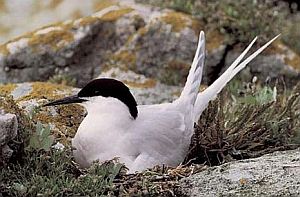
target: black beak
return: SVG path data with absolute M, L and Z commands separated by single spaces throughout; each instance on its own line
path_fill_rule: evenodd
M 50 102 L 46 104 L 42 105 L 42 107 L 50 106 L 61 105 L 66 104 L 77 103 L 81 103 L 87 101 L 87 100 L 79 98 L 77 95 L 73 95 L 75 96 L 71 96 L 56 100 L 52 102 Z

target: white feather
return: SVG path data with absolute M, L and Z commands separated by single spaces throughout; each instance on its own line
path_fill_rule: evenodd
M 95 160 L 105 161 L 119 156 L 120 161 L 125 163 L 131 172 L 140 171 L 158 165 L 163 164 L 171 166 L 175 166 L 181 163 L 184 159 L 188 150 L 194 126 L 194 122 L 200 115 L 210 100 L 214 99 L 226 84 L 230 80 L 256 56 L 273 41 L 276 37 L 253 54 L 240 64 L 239 63 L 243 58 L 255 41 L 256 37 L 249 46 L 234 62 L 221 77 L 202 93 L 198 94 L 198 90 L 200 85 L 204 63 L 205 51 L 205 42 L 204 33 L 200 32 L 198 46 L 196 52 L 185 86 L 179 98 L 171 103 L 152 105 L 144 105 L 138 106 L 138 115 L 136 119 L 132 118 L 126 105 L 116 98 L 98 96 L 90 98 L 84 98 L 89 100 L 82 103 L 89 113 L 87 115 L 81 124 L 72 142 L 75 148 L 74 155 L 77 162 L 83 167 L 88 167 Z
M 240 64 L 239 63 L 250 49 L 257 39 L 257 36 L 243 52 L 232 64 L 217 80 L 206 89 L 198 94 L 197 97 L 195 105 L 194 116 L 194 121 L 197 122 L 201 114 L 207 106 L 210 101 L 216 98 L 218 93 L 222 90 L 231 79 L 238 73 L 252 60 L 259 54 L 276 39 L 281 35 L 278 35 L 275 37 L 251 55 L 245 60 Z

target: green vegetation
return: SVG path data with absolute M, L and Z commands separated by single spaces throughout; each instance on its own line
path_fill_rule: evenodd
M 54 138 L 49 125 L 44 125 L 35 118 L 39 113 L 39 109 L 35 108 L 30 114 L 26 114 L 23 110 L 18 107 L 11 97 L 0 96 L 0 108 L 7 112 L 16 114 L 19 122 L 18 135 L 9 145 L 14 152 L 13 157 L 0 168 L 0 196 L 98 196 L 139 195 L 182 196 L 178 181 L 182 178 L 205 169 L 204 163 L 209 166 L 218 165 L 235 160 L 257 157 L 274 151 L 292 149 L 300 146 L 300 84 L 292 90 L 287 90 L 283 84 L 278 83 L 274 86 L 253 83 L 243 84 L 239 81 L 233 81 L 229 85 L 216 100 L 211 102 L 202 115 L 196 127 L 188 155 L 185 160 L 186 165 L 173 168 L 162 166 L 147 170 L 141 173 L 126 175 L 126 167 L 119 163 L 116 159 L 102 163 L 96 162 L 88 169 L 80 169 L 74 160 L 71 147 L 66 144 L 63 150 L 56 147 L 57 139 Z M 209 32 L 216 30 L 224 35 L 228 44 L 247 42 L 257 35 L 262 35 L 260 42 L 265 42 L 278 33 L 283 33 L 282 40 L 300 54 L 300 42 L 294 42 L 300 39 L 300 17 L 294 17 L 285 4 L 274 6 L 272 1 L 260 0 L 255 1 L 243 0 L 206 1 L 196 0 L 157 0 L 150 3 L 158 6 L 167 7 L 193 15 L 205 23 L 205 31 Z M 52 77 L 49 81 L 62 84 L 75 85 L 75 80 L 69 76 L 59 75 Z M 148 4 L 150 1 L 139 0 Z
M 137 2 L 148 4 L 149 3 L 156 6 L 164 7 L 187 13 L 192 15 L 204 22 L 205 31 L 208 32 L 217 30 L 224 35 L 228 44 L 242 43 L 251 40 L 258 35 L 261 37 L 258 42 L 264 43 L 277 34 L 282 33 L 282 38 L 285 43 L 299 53 L 300 49 L 299 42 L 295 44 L 295 40 L 300 36 L 299 27 L 300 21 L 300 17 L 291 13 L 287 3 L 283 1 L 276 1 L 259 0 L 255 1 L 243 0 L 239 1 L 233 0 L 212 1 L 204 0 L 157 0 L 153 1 L 137 0 Z
M 233 81 L 218 99 L 210 103 L 208 107 L 203 113 L 196 127 L 191 146 L 189 155 L 187 156 L 186 161 L 192 160 L 197 163 L 207 163 L 210 165 L 217 165 L 234 160 L 244 159 L 256 157 L 279 150 L 284 150 L 293 149 L 300 146 L 300 142 L 299 138 L 300 132 L 300 83 L 291 91 L 287 90 L 280 85 L 273 87 L 267 85 L 263 86 L 253 83 L 246 84 L 244 88 L 240 86 L 240 82 Z
M 182 195 L 178 181 L 182 178 L 205 169 L 204 162 L 208 165 L 217 165 L 234 160 L 256 157 L 279 150 L 285 150 L 299 147 L 300 141 L 300 84 L 291 91 L 287 91 L 282 85 L 277 84 L 276 88 L 266 85 L 262 86 L 255 83 L 243 84 L 239 81 L 233 81 L 227 88 L 215 101 L 211 102 L 201 117 L 193 138 L 189 153 L 186 159 L 186 165 L 175 168 L 161 167 L 156 167 L 137 174 L 125 175 L 126 167 L 118 163 L 116 159 L 99 164 L 95 162 L 93 166 L 86 170 L 80 169 L 74 161 L 71 148 L 66 144 L 64 149 L 54 148 L 53 144 L 57 143 L 53 138 L 48 125 L 43 125 L 35 120 L 39 112 L 38 108 L 34 109 L 27 117 L 15 104 L 11 98 L 3 101 L 12 110 L 13 105 L 15 109 L 9 112 L 17 111 L 18 119 L 24 121 L 29 121 L 21 129 L 23 140 L 18 139 L 11 144 L 17 143 L 19 148 L 11 161 L 0 169 L 0 192 L 5 196 L 97 196 L 110 195 L 114 196 L 121 195 L 154 195 L 167 196 Z M 3 103 L 0 107 L 3 108 Z

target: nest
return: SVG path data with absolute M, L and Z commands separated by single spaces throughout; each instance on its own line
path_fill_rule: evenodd
M 267 94 L 265 90 L 251 90 L 251 95 L 245 95 L 239 100 L 228 98 L 230 94 L 226 91 L 215 100 L 210 103 L 206 110 L 202 114 L 198 123 L 195 127 L 195 131 L 191 143 L 189 152 L 184 163 L 193 163 L 206 164 L 212 166 L 235 160 L 258 157 L 276 151 L 293 149 L 299 147 L 300 142 L 299 138 L 300 124 L 299 118 L 300 114 L 299 110 L 300 108 L 300 83 L 293 90 L 288 98 L 284 93 L 277 95 L 277 92 L 271 91 L 276 98 L 270 99 L 261 103 L 253 102 L 249 102 L 249 96 L 255 99 L 265 98 Z

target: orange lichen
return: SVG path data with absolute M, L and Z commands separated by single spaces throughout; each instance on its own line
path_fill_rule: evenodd
M 219 32 L 215 30 L 215 31 L 210 32 L 207 34 L 207 38 L 206 41 L 207 39 L 206 50 L 207 48 L 208 52 L 210 52 L 214 50 L 219 48 L 224 42 L 224 38 Z
M 297 54 L 291 49 L 282 43 L 282 41 L 278 40 L 277 40 L 273 42 L 271 46 L 266 49 L 266 53 L 269 54 L 275 55 L 279 55 L 284 57 L 284 63 L 290 66 L 298 71 L 300 71 L 300 56 Z
M 57 140 L 64 144 L 70 144 L 71 140 L 71 139 L 75 134 L 83 118 L 84 110 L 81 106 L 74 104 L 70 105 L 64 105 L 55 107 L 59 110 L 55 110 L 58 114 L 54 116 L 49 112 L 49 108 L 44 108 L 44 110 L 36 115 L 36 119 L 42 122 L 43 123 L 54 124 L 56 129 L 52 129 L 52 134 L 54 134 L 56 139 Z
M 287 56 L 284 60 L 287 65 L 289 65 L 298 71 L 300 71 L 300 56 L 295 54 L 292 58 L 288 58 Z
M 68 43 L 69 43 L 74 40 L 73 34 L 71 32 L 63 30 L 54 30 L 45 34 L 33 35 L 29 40 L 29 45 L 35 48 L 41 45 L 49 45 L 53 48 L 52 49 L 56 50 L 60 49 L 63 45 L 60 45 L 59 47 L 58 43 L 62 41 L 62 40 L 67 42 Z
M 176 70 L 187 70 L 185 69 L 189 70 L 190 66 L 190 64 L 180 61 L 176 60 L 171 60 L 168 64 L 168 68 L 170 68 Z
M 123 80 L 124 83 L 131 87 L 136 88 L 152 88 L 156 86 L 156 81 L 153 79 L 147 79 L 147 80 L 143 82 L 139 82 L 131 81 Z
M 117 4 L 116 3 L 114 0 L 102 0 L 100 1 L 95 1 L 93 5 L 94 12 L 95 11 L 100 11 L 106 8 Z
M 284 54 L 286 51 L 286 46 L 284 46 L 284 44 L 279 40 L 275 40 L 270 46 L 266 48 L 264 53 L 267 54 Z
M 172 30 L 176 32 L 180 32 L 183 29 L 189 25 L 189 22 L 191 18 L 192 17 L 188 15 L 180 12 L 171 11 L 167 13 L 161 18 L 163 22 L 167 23 L 172 25 Z
M 239 181 L 240 184 L 243 185 L 244 185 L 248 183 L 248 180 L 244 178 L 241 178 Z
M 117 61 L 121 61 L 125 63 L 131 64 L 135 64 L 136 62 L 136 58 L 135 54 L 132 53 L 128 51 L 122 51 L 114 55 L 114 59 Z
M 129 13 L 133 11 L 133 9 L 131 8 L 121 8 L 123 9 L 109 11 L 109 12 L 105 14 L 100 18 L 104 21 L 114 21 L 118 19 L 124 15 Z
M 57 45 L 62 41 L 66 41 L 66 43 L 70 42 L 74 40 L 73 34 L 69 31 L 72 27 L 72 24 L 65 24 L 61 22 L 60 22 L 42 27 L 32 32 L 28 32 L 22 35 L 11 40 L 0 46 L 0 53 L 7 55 L 9 54 L 7 47 L 8 44 L 16 42 L 24 38 L 28 38 L 29 40 L 28 44 L 33 47 L 34 50 L 37 50 L 39 45 L 49 45 L 55 50 L 57 50 L 64 46 L 63 44 Z M 45 34 L 40 34 L 36 35 L 35 33 L 39 31 L 47 28 L 51 28 L 52 27 L 59 27 L 63 30 L 54 30 L 49 32 Z
M 86 16 L 88 17 L 85 17 L 81 19 L 80 20 L 79 24 L 81 25 L 79 26 L 86 26 L 96 22 L 99 21 L 99 18 L 91 16 Z
M 56 99 L 62 97 L 63 97 L 63 95 L 59 95 L 58 96 L 57 91 L 62 91 L 66 92 L 71 91 L 71 88 L 67 86 L 60 85 L 43 82 L 36 82 L 31 84 L 32 88 L 32 90 L 29 94 L 18 99 L 18 101 L 28 100 L 33 99 L 46 99 L 44 98 L 51 99 Z
M 172 30 L 175 32 L 179 32 L 185 28 L 188 27 L 194 30 L 194 31 L 197 35 L 203 28 L 203 24 L 200 21 L 195 19 L 190 15 L 185 14 L 180 12 L 172 11 L 171 11 L 162 16 L 162 21 L 168 24 L 171 24 L 172 26 Z
M 137 32 L 139 35 L 143 36 L 148 32 L 148 28 L 146 27 L 141 27 L 143 28 L 139 28 Z
M 197 35 L 198 34 L 199 34 L 200 31 L 205 29 L 203 28 L 204 26 L 199 20 L 193 19 L 192 18 L 192 22 L 191 27 Z
M 8 55 L 10 53 L 8 49 L 7 48 L 6 44 L 2 44 L 4 45 L 0 45 L 0 53 L 4 55 Z
M 0 85 L 0 95 L 10 95 L 11 93 L 17 86 L 16 84 L 7 84 L 5 85 Z

